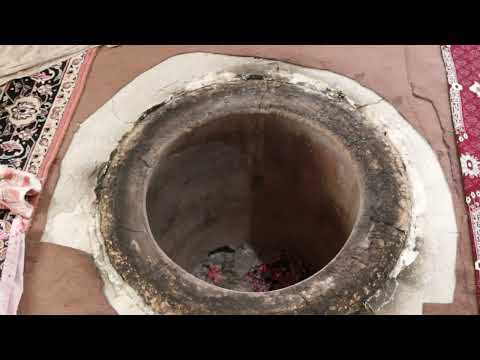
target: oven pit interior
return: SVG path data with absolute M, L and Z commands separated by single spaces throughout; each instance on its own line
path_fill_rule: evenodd
M 212 285 L 236 291 L 261 292 L 278 290 L 295 284 L 309 277 L 327 265 L 341 249 L 347 240 L 357 219 L 361 200 L 361 185 L 355 165 L 344 145 L 324 129 L 297 119 L 292 115 L 259 112 L 251 114 L 232 114 L 218 118 L 184 132 L 169 143 L 149 179 L 146 197 L 146 210 L 151 232 L 160 248 L 181 268 Z

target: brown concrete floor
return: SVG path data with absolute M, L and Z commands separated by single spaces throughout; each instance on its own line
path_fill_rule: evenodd
M 79 124 L 108 100 L 121 88 L 140 74 L 170 57 L 182 53 L 200 51 L 269 58 L 311 67 L 326 69 L 349 76 L 375 91 L 392 103 L 428 141 L 437 154 L 452 192 L 459 231 L 456 270 L 457 282 L 453 304 L 424 304 L 424 314 L 478 314 L 475 293 L 473 262 L 461 182 L 461 176 L 452 129 L 446 78 L 439 47 L 435 46 L 122 46 L 114 49 L 101 48 L 93 64 L 84 92 L 61 150 L 53 166 L 45 188 L 27 240 L 25 277 L 25 288 L 19 310 L 19 314 L 116 314 L 102 294 L 101 283 L 93 263 L 88 255 L 76 250 L 51 244 L 40 243 L 50 198 L 58 178 L 60 162 Z

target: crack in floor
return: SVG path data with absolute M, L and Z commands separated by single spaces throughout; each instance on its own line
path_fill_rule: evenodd
M 440 115 L 436 106 L 434 102 L 430 99 L 426 97 L 419 94 L 416 90 L 414 84 L 410 82 L 411 91 L 413 96 L 416 98 L 429 103 L 432 107 L 434 111 L 436 119 L 442 133 L 442 141 L 446 149 L 450 169 L 450 173 L 452 180 L 455 185 L 459 185 L 458 181 L 454 174 L 453 167 L 454 162 L 452 158 L 452 148 L 448 142 L 446 138 L 446 129 L 443 123 L 442 123 Z M 463 196 L 459 192 L 459 186 L 454 186 L 456 192 L 459 196 Z M 453 150 L 456 152 L 456 149 Z M 457 158 L 458 161 L 458 155 Z

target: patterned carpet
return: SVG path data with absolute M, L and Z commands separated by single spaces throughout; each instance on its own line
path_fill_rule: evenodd
M 12 80 L 0 86 L 0 164 L 15 169 L 25 171 L 38 177 L 43 184 L 50 166 L 59 148 L 84 86 L 85 80 L 96 50 L 92 49 L 69 58 L 33 75 Z M 9 236 L 5 239 L 0 239 L 0 284 L 4 283 L 5 265 L 9 256 Z M 15 216 L 8 210 L 1 209 L 0 214 L 0 233 L 8 234 Z M 33 200 L 34 206 L 38 200 L 38 197 Z M 12 269 L 17 264 L 11 263 Z
M 474 45 L 446 45 L 441 48 L 447 73 L 453 122 L 457 146 L 463 178 L 465 201 L 469 218 L 476 272 L 477 297 L 480 304 L 480 46 Z

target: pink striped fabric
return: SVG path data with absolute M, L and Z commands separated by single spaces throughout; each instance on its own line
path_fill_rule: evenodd
M 15 315 L 17 310 L 23 290 L 23 276 L 25 243 L 25 233 L 29 225 L 31 217 L 33 213 L 33 206 L 29 201 L 33 196 L 38 195 L 41 190 L 41 183 L 39 179 L 30 173 L 10 168 L 0 164 L 0 208 L 9 210 L 15 217 L 9 230 L 0 232 L 0 236 L 1 240 L 8 240 L 8 245 L 6 257 L 0 282 L 0 315 Z

